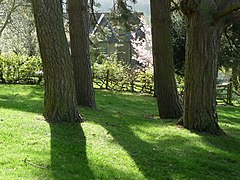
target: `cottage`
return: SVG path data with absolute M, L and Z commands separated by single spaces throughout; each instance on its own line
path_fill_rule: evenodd
M 144 37 L 144 32 L 142 32 L 140 27 L 134 32 L 137 36 L 138 37 L 133 37 L 131 32 L 127 32 L 124 27 L 122 27 L 116 24 L 116 21 L 111 20 L 110 14 L 108 13 L 98 13 L 94 16 L 97 18 L 91 18 L 90 36 L 95 38 L 95 41 L 92 41 L 92 45 L 96 47 L 99 51 L 100 53 L 105 54 L 111 54 L 117 52 L 118 58 L 120 60 L 127 63 L 132 64 L 136 64 L 135 60 L 132 59 L 132 54 L 133 56 L 134 51 L 133 47 L 131 43 L 134 38 Z M 139 21 L 139 26 L 140 24 L 140 19 Z

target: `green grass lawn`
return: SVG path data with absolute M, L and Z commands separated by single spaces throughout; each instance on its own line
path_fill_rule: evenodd
M 42 116 L 43 104 L 43 88 L 38 86 L 14 85 L 0 85 L 0 176 L 0 180 L 31 179 L 100 179 L 134 179 L 138 180 L 147 179 L 240 179 L 240 108 L 234 107 L 218 107 L 220 125 L 228 135 L 227 137 L 218 137 L 205 134 L 197 134 L 176 126 L 176 120 L 162 120 L 157 117 L 157 109 L 154 97 L 125 93 L 101 91 L 96 92 L 98 108 L 94 110 L 87 108 L 79 108 L 86 121 L 82 125 L 76 124 L 58 124 L 50 125 L 44 121 Z

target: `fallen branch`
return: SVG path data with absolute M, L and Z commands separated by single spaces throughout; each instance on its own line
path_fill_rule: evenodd
M 26 158 L 23 160 L 26 165 L 29 164 L 35 167 L 43 169 L 47 169 L 50 167 L 48 166 L 42 166 L 31 162 L 26 159 L 28 158 Z

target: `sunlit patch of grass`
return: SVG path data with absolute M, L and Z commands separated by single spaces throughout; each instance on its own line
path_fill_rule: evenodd
M 80 108 L 81 113 L 86 121 L 82 124 L 47 124 L 42 117 L 43 103 L 43 88 L 36 86 L 12 85 L 0 85 L 0 129 L 1 133 L 0 140 L 0 179 L 123 179 L 237 179 L 240 175 L 240 108 L 234 107 L 218 107 L 220 125 L 229 136 L 221 137 L 194 133 L 175 125 L 177 120 L 163 120 L 158 118 L 155 99 L 150 96 L 128 93 L 120 93 L 104 91 L 96 91 L 98 108 L 94 110 L 87 108 Z

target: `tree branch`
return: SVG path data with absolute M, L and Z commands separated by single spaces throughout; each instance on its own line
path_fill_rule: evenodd
M 171 0 L 171 3 L 175 6 L 171 8 L 171 12 L 172 12 L 176 10 L 180 10 L 180 6 L 177 4 L 178 3 L 173 0 Z
M 231 22 L 234 23 L 239 23 L 240 21 L 240 10 L 238 11 L 233 13 L 233 14 L 231 18 Z
M 227 33 L 227 31 L 224 32 L 224 33 L 230 47 L 230 51 L 234 51 L 235 53 L 239 55 L 240 54 L 236 49 L 233 44 L 230 37 Z
M 214 20 L 217 21 L 226 16 L 229 15 L 234 12 L 239 10 L 240 8 L 240 2 L 236 3 L 226 8 L 222 11 L 221 11 L 216 14 L 215 13 Z
M 21 4 L 16 5 L 16 0 L 14 0 L 12 4 L 12 6 L 9 12 L 8 13 L 3 25 L 0 29 L 0 38 L 4 30 L 9 23 L 9 21 L 13 12 L 14 12 L 17 7 L 21 6 Z

